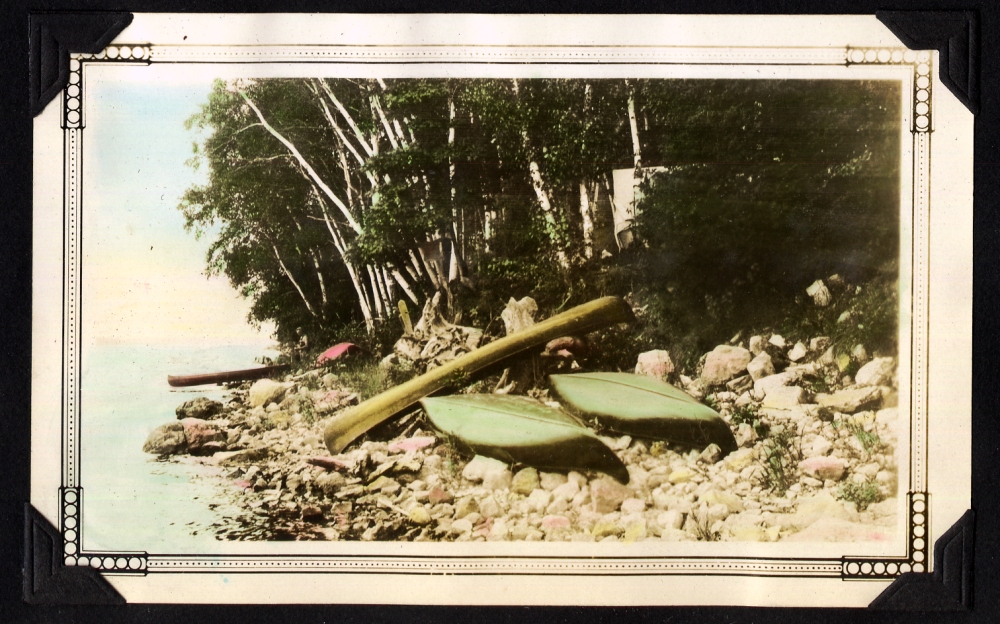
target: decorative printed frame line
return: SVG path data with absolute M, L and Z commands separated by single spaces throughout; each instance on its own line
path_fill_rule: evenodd
M 931 100 L 933 68 L 931 53 L 900 48 L 725 48 L 510 46 L 198 46 L 133 44 L 109 46 L 98 54 L 72 54 L 70 76 L 62 98 L 61 125 L 64 131 L 64 169 L 62 486 L 59 490 L 61 532 L 65 565 L 91 566 L 107 574 L 288 571 L 293 572 L 431 574 L 704 575 L 834 577 L 850 580 L 884 580 L 929 569 L 930 495 L 927 491 L 927 383 L 929 247 Z M 83 491 L 80 474 L 80 317 L 82 192 L 81 188 L 82 132 L 86 125 L 84 100 L 86 67 L 91 64 L 147 64 L 154 63 L 362 63 L 385 64 L 430 63 L 761 65 L 896 65 L 912 67 L 911 128 L 913 146 L 911 346 L 910 467 L 907 500 L 907 553 L 903 557 L 825 559 L 701 557 L 475 557 L 327 556 L 194 556 L 84 550 L 82 539 Z

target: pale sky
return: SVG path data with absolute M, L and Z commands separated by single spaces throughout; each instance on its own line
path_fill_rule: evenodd
M 223 277 L 206 278 L 204 268 L 209 239 L 195 240 L 194 234 L 183 229 L 183 218 L 177 207 L 186 187 L 206 179 L 206 171 L 195 171 L 184 163 L 191 157 L 195 134 L 182 125 L 207 99 L 212 80 L 198 77 L 162 80 L 153 67 L 109 68 L 88 74 L 83 158 L 84 180 L 83 336 L 89 344 L 132 344 L 194 346 L 272 344 L 270 326 L 258 331 L 246 322 L 249 306 Z

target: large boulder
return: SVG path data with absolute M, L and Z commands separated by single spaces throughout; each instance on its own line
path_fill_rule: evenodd
M 746 365 L 747 370 L 754 381 L 773 375 L 776 373 L 771 356 L 762 350 L 752 361 Z
M 814 456 L 806 459 L 799 463 L 799 469 L 804 473 L 812 477 L 822 480 L 828 480 L 839 481 L 844 475 L 846 468 L 846 462 L 838 457 L 828 456 Z
M 880 358 L 876 358 L 861 367 L 856 374 L 855 379 L 856 384 L 862 386 L 888 386 L 893 385 L 895 369 L 893 358 L 889 357 L 884 357 Z
M 634 374 L 647 376 L 658 379 L 664 380 L 676 370 L 667 350 L 653 350 L 639 354 Z
M 206 419 L 216 415 L 223 411 L 223 404 L 217 401 L 211 400 L 205 397 L 199 397 L 185 402 L 176 408 L 175 412 L 178 419 L 191 418 Z
M 701 378 L 710 385 L 721 384 L 744 372 L 754 356 L 747 349 L 726 345 L 720 345 L 707 355 Z
M 251 407 L 256 407 L 263 406 L 271 402 L 280 402 L 289 386 L 269 379 L 262 379 L 255 382 L 251 387 L 249 391 L 249 400 Z
M 797 386 L 778 386 L 768 390 L 762 403 L 762 407 L 780 409 L 792 409 L 805 402 L 805 391 L 801 388 Z
M 143 452 L 160 455 L 168 455 L 184 453 L 187 449 L 187 441 L 183 424 L 179 422 L 172 422 L 156 428 L 148 437 L 143 446 Z
M 180 421 L 187 443 L 189 453 L 193 455 L 206 454 L 211 454 L 221 449 L 219 445 L 210 443 L 221 443 L 226 441 L 226 434 L 212 426 L 206 420 L 194 418 L 186 418 Z

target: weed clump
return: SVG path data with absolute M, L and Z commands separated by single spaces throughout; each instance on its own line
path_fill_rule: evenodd
M 837 494 L 839 498 L 846 501 L 855 503 L 859 511 L 863 511 L 871 505 L 881 501 L 882 499 L 877 483 L 872 478 L 860 483 L 849 481 L 839 484 Z

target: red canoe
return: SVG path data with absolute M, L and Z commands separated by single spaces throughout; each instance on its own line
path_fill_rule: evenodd
M 328 361 L 334 360 L 346 354 L 361 351 L 361 348 L 352 343 L 343 342 L 345 343 L 339 343 L 331 347 L 319 355 L 316 362 L 317 365 L 321 365 Z
M 288 370 L 289 365 L 274 365 L 250 369 L 193 375 L 177 376 L 168 375 L 168 384 L 173 387 L 182 387 L 207 384 L 212 384 L 250 380 L 255 380 L 272 376 L 272 374 Z

